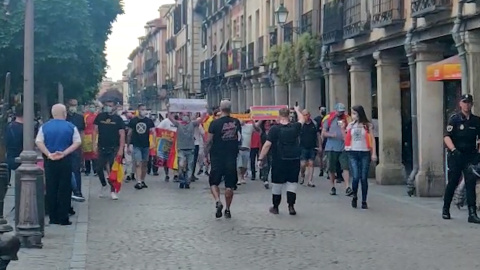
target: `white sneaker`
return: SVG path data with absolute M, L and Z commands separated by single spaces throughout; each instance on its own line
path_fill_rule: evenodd
M 116 193 L 115 192 L 111 192 L 111 199 L 114 200 L 118 200 L 118 197 Z
M 108 188 L 110 187 L 106 186 L 102 186 L 100 190 L 99 195 L 100 198 L 104 198 L 107 197 L 108 192 Z

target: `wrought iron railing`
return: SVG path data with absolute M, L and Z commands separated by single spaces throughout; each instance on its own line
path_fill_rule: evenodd
M 411 17 L 417 18 L 418 17 L 422 17 L 428 14 L 432 14 L 440 12 L 447 10 L 450 10 L 452 7 L 453 0 L 411 0 Z M 458 1 L 460 0 L 456 0 L 454 1 Z
M 323 11 L 322 22 L 323 26 L 322 41 L 325 44 L 332 44 L 341 41 L 343 38 L 343 15 L 344 17 L 343 8 L 343 4 L 339 1 L 331 1 L 323 5 Z
M 373 6 L 371 26 L 374 28 L 383 28 L 383 27 L 396 25 L 404 22 L 404 0 L 373 0 Z
M 346 39 L 352 38 L 366 33 L 370 31 L 369 22 L 369 18 L 365 19 L 362 15 L 362 6 L 365 2 L 361 0 L 344 0 L 344 21 L 343 34 L 343 38 Z

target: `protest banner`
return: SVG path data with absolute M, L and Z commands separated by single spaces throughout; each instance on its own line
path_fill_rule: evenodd
M 244 122 L 252 120 L 251 119 L 250 114 L 231 114 L 230 116 Z
M 169 99 L 169 108 L 170 112 L 202 112 L 200 113 L 206 112 L 207 107 L 207 103 L 206 99 Z
M 288 106 L 286 105 L 275 105 L 271 106 L 252 106 L 250 107 L 250 111 L 251 119 L 256 121 L 257 120 L 277 120 L 279 116 L 279 110 L 283 108 L 288 108 Z
M 157 144 L 157 157 L 156 162 L 158 167 L 167 167 L 173 169 L 178 169 L 178 165 L 176 143 L 176 132 L 163 129 L 156 128 Z

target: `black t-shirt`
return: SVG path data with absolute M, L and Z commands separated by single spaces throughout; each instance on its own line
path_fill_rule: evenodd
M 125 125 L 121 117 L 115 114 L 110 114 L 105 112 L 101 112 L 103 113 L 98 114 L 94 121 L 94 125 L 98 125 L 98 147 L 119 147 L 120 142 L 120 138 L 119 131 L 125 129 Z
M 148 118 L 144 117 L 145 118 L 134 117 L 136 118 L 131 119 L 128 125 L 128 127 L 132 130 L 131 139 L 130 143 L 134 146 L 137 147 L 143 147 L 141 148 L 149 147 L 149 132 L 151 128 L 154 128 L 154 124 L 152 120 Z
M 13 121 L 7 125 L 5 132 L 5 140 L 6 152 L 7 158 L 14 158 L 19 157 L 23 149 L 23 124 L 18 122 Z
M 316 125 L 313 121 L 310 121 L 310 123 L 304 123 L 301 129 L 300 142 L 300 146 L 307 149 L 312 149 L 316 147 L 317 147 L 317 135 L 318 129 Z
M 272 155 L 275 160 L 293 160 L 300 159 L 301 150 L 299 144 L 299 138 L 302 127 L 302 123 L 297 122 L 284 125 L 280 124 L 272 126 L 268 134 L 267 140 L 271 142 L 272 146 L 270 151 Z
M 209 127 L 208 133 L 213 134 L 213 141 L 210 153 L 211 158 L 236 158 L 238 153 L 239 143 L 239 132 L 241 135 L 241 125 L 239 120 L 235 118 L 229 116 L 225 116 L 212 121 Z
M 81 132 L 85 130 L 85 120 L 83 116 L 77 113 L 68 113 L 67 116 L 66 120 L 70 122 L 76 126 L 78 131 Z
M 322 131 L 322 121 L 325 116 L 320 115 L 316 117 L 315 116 L 314 120 L 317 126 L 317 129 L 320 134 Z

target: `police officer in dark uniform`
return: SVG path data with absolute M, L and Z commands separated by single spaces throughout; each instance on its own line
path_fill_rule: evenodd
M 444 142 L 448 150 L 448 182 L 444 196 L 444 204 L 442 214 L 443 219 L 450 219 L 450 207 L 454 194 L 455 190 L 461 180 L 462 172 L 465 180 L 468 209 L 469 214 L 468 217 L 468 223 L 480 223 L 480 219 L 477 215 L 476 210 L 476 195 L 475 190 L 477 177 L 472 172 L 470 165 L 479 163 L 479 152 L 477 148 L 477 140 L 480 136 L 480 117 L 473 115 L 471 111 L 473 103 L 473 99 L 472 95 L 466 94 L 461 97 L 460 105 L 461 111 L 451 116 L 448 122 L 444 136 Z

